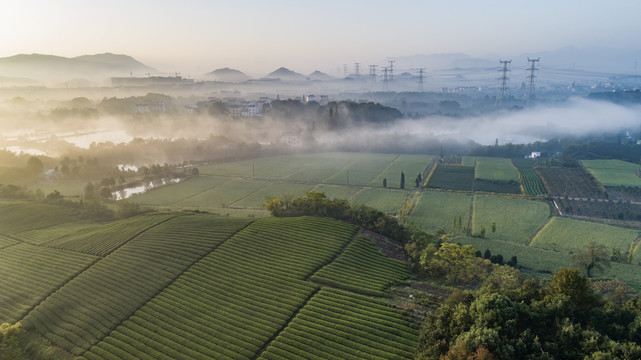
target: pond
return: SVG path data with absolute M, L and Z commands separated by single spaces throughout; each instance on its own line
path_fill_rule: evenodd
M 140 185 L 124 188 L 117 191 L 112 192 L 112 196 L 113 196 L 115 200 L 121 200 L 126 199 L 136 194 L 140 194 L 152 189 L 160 187 L 171 184 L 177 183 L 183 180 L 182 178 L 164 178 L 151 181 L 145 181 Z

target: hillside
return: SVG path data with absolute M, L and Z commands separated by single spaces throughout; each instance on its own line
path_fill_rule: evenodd
M 204 75 L 205 79 L 210 79 L 215 81 L 226 82 L 242 82 L 251 79 L 251 77 L 240 71 L 235 69 L 225 68 L 220 68 L 222 69 L 217 69 Z
M 297 73 L 284 67 L 282 67 L 264 76 L 265 79 L 279 79 L 285 81 L 306 81 L 307 77 L 303 74 Z
M 59 82 L 79 78 L 83 78 L 95 81 L 103 80 L 112 76 L 128 76 L 132 73 L 142 75 L 156 70 L 139 62 L 130 56 L 117 54 L 105 53 L 106 54 L 86 55 L 70 58 L 59 56 L 39 54 L 22 54 L 4 58 L 0 58 L 0 76 L 17 77 L 29 79 L 40 82 Z

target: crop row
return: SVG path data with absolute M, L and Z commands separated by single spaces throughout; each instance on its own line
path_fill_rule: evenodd
M 401 312 L 373 299 L 335 289 L 328 288 L 322 290 L 314 296 L 282 333 L 270 344 L 260 358 L 265 359 L 280 359 L 284 358 L 301 359 L 322 359 L 333 358 L 356 359 L 404 359 L 413 358 L 414 349 L 417 339 L 417 331 L 411 327 Z
M 37 228 L 44 228 L 70 221 L 73 211 L 70 209 L 62 208 L 58 206 L 35 202 L 8 202 L 2 201 L 0 204 L 0 235 L 12 235 L 20 232 Z
M 358 237 L 345 251 L 338 259 L 317 272 L 312 276 L 311 280 L 317 282 L 369 295 L 382 296 L 386 287 L 391 284 L 407 278 L 410 274 L 405 264 L 389 258 L 381 253 L 367 238 Z
M 96 263 L 50 296 L 30 313 L 23 322 L 26 327 L 33 327 L 57 345 L 77 355 L 81 353 L 100 340 L 118 324 L 129 317 L 135 310 L 145 303 L 196 261 L 209 252 L 238 230 L 247 225 L 247 220 L 221 218 L 203 215 L 193 215 L 175 218 L 159 225 L 145 232 Z
M 546 193 L 543 183 L 536 172 L 531 168 L 519 168 L 518 170 L 520 179 L 524 189 L 525 193 L 530 196 L 534 196 L 545 195 Z
M 15 240 L 4 236 L 0 235 L 0 249 L 13 245 L 18 243 L 19 242 Z
M 87 359 L 116 357 L 133 358 L 124 353 L 129 348 L 144 348 L 155 354 L 177 358 L 252 358 L 277 331 L 287 324 L 292 315 L 313 293 L 317 287 L 311 283 L 303 281 L 309 274 L 333 258 L 351 238 L 356 229 L 351 225 L 331 219 L 305 218 L 265 218 L 254 222 L 195 264 L 104 339 L 83 355 Z
M 81 271 L 97 259 L 96 257 L 84 254 L 70 253 L 54 249 L 43 248 L 27 244 L 19 244 L 0 250 L 0 302 L 0 322 L 13 322 L 23 317 L 30 308 L 34 306 L 51 292 L 77 273 Z
M 71 234 L 45 242 L 43 246 L 78 252 L 86 253 L 98 256 L 105 256 L 140 233 L 157 224 L 170 219 L 173 215 L 142 215 L 136 217 L 111 223 L 104 225 L 81 229 Z M 44 231 L 39 234 L 45 238 L 48 234 Z

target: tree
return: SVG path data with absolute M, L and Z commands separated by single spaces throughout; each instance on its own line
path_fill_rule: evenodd
M 383 180 L 383 187 L 386 188 L 387 186 L 387 181 L 385 177 Z
M 580 274 L 579 269 L 565 268 L 560 268 L 553 276 L 547 287 L 548 293 L 553 296 L 556 295 L 566 295 L 577 309 L 585 310 L 595 305 L 598 300 L 598 298 L 595 292 L 592 288 L 590 280 L 586 277 Z
M 491 225 L 491 232 L 494 233 L 496 232 L 496 222 L 492 222 Z
M 39 158 L 35 156 L 32 156 L 28 159 L 27 164 L 27 168 L 30 174 L 35 175 L 37 175 L 43 172 L 44 166 L 42 162 Z
M 403 172 L 401 172 L 400 188 L 403 189 L 404 189 L 405 183 L 405 176 Z
M 605 245 L 598 244 L 592 240 L 584 249 L 577 250 L 573 255 L 572 258 L 580 268 L 586 271 L 588 278 L 592 277 L 593 271 L 600 272 L 604 271 L 606 267 L 610 267 L 610 255 Z
M 199 169 L 196 167 L 194 167 L 193 169 L 192 167 L 191 174 L 194 176 L 198 176 L 199 174 Z

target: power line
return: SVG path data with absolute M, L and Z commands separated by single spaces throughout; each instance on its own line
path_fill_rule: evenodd
M 507 73 L 511 70 L 508 70 L 508 66 L 511 62 L 511 60 L 499 60 L 501 65 L 502 65 L 502 69 L 498 71 L 501 72 L 501 76 L 499 79 L 501 83 L 499 89 L 499 91 L 497 95 L 496 104 L 497 106 L 501 106 L 507 87 L 508 76 Z
M 375 82 L 376 80 L 376 69 L 377 65 L 369 65 L 369 76 L 371 81 Z
M 419 68 L 418 84 L 418 88 L 419 92 L 423 92 L 424 90 L 424 86 L 423 88 L 424 82 L 424 72 L 425 68 Z
M 529 74 L 529 79 L 528 83 L 527 92 L 525 93 L 524 102 L 527 105 L 529 105 L 531 99 L 534 93 L 535 85 L 534 87 L 535 70 L 539 70 L 535 67 L 535 62 L 539 62 L 540 58 L 532 59 L 531 60 L 528 56 L 528 62 L 530 63 L 530 67 L 528 69 L 530 73 Z

